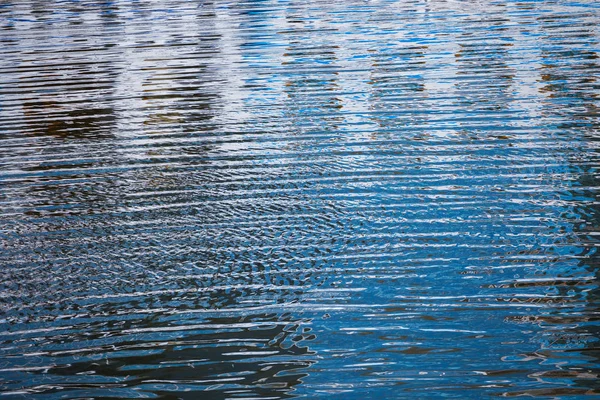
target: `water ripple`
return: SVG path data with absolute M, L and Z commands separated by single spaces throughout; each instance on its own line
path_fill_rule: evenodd
M 48 1 L 0 0 L 0 395 L 5 398 L 158 398 L 162 399 L 403 398 L 483 398 L 488 396 L 562 398 L 600 395 L 599 374 L 598 178 L 599 152 L 600 7 L 593 1 L 443 1 L 351 0 L 342 2 L 304 1 Z

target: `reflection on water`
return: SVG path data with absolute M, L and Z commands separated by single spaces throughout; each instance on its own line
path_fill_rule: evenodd
M 598 235 L 599 32 L 600 10 L 594 1 L 503 2 L 399 1 L 134 1 L 75 2 L 0 0 L 0 394 L 7 398 L 326 398 L 479 398 L 489 396 L 575 397 L 599 394 Z

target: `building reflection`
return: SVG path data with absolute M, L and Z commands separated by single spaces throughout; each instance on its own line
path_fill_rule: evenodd
M 18 93 L 22 108 L 21 130 L 28 135 L 53 137 L 67 139 L 106 139 L 112 136 L 116 118 L 113 104 L 110 99 L 114 93 L 116 77 L 119 73 L 113 54 L 106 45 L 105 37 L 106 33 L 101 31 L 91 37 L 86 36 L 77 28 L 84 18 L 100 18 L 103 12 L 102 6 L 90 12 L 77 7 L 70 8 L 65 19 L 58 19 L 48 2 L 29 2 L 27 8 L 19 10 L 24 14 L 20 18 L 28 17 L 36 22 L 35 26 L 36 34 L 46 36 L 50 41 L 62 37 L 61 47 L 41 48 L 30 54 L 25 54 L 12 75 L 15 82 L 14 90 Z M 36 39 L 29 34 L 14 38 L 22 49 L 37 46 Z M 81 53 L 92 52 L 103 57 L 89 59 L 81 63 Z

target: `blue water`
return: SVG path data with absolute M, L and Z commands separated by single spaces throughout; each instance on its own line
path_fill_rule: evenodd
M 0 399 L 233 399 L 328 398 L 351 399 L 530 397 L 572 399 L 600 396 L 599 190 L 600 186 L 600 6 L 594 1 L 285 1 L 118 0 L 114 1 L 0 0 Z

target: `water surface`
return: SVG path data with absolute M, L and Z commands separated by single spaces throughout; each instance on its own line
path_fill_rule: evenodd
M 296 1 L 274 0 L 252 1 L 59 1 L 1 0 L 0 11 L 0 397 L 9 399 L 142 398 L 168 399 L 395 398 L 472 398 L 503 397 L 572 398 L 599 395 L 599 178 L 600 8 L 595 1 Z

